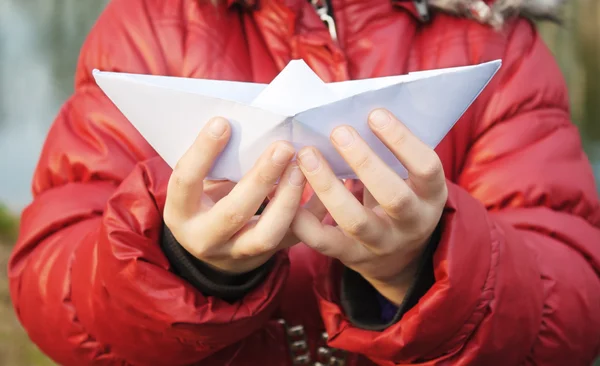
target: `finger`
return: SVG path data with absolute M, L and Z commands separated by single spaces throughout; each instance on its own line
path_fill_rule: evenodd
M 202 219 L 202 225 L 206 225 L 204 232 L 209 233 L 206 239 L 207 243 L 224 243 L 249 220 L 253 217 L 274 185 L 281 176 L 294 154 L 293 146 L 286 142 L 276 142 L 271 145 L 259 159 L 254 166 L 231 191 L 228 195 L 220 200 Z
M 346 126 L 340 126 L 333 130 L 331 137 L 333 144 L 336 149 L 357 175 L 375 199 L 385 211 L 389 215 L 394 218 L 398 218 L 410 211 L 413 206 L 418 202 L 418 198 L 406 182 L 395 173 L 382 159 L 378 157 L 368 145 L 353 128 Z
M 363 188 L 363 205 L 368 208 L 372 209 L 379 205 L 379 204 L 372 195 L 367 188 Z
M 326 207 L 323 204 L 317 195 L 314 192 L 313 194 L 303 207 L 304 208 L 311 213 L 321 221 L 324 219 L 328 212 Z
M 337 258 L 341 260 L 345 260 L 345 256 L 352 255 L 352 252 L 356 251 L 359 245 L 336 227 L 322 224 L 321 220 L 304 208 L 300 208 L 297 213 L 291 225 L 292 232 L 297 238 L 308 246 L 321 253 L 327 256 Z
M 203 181 L 213 165 L 215 160 L 225 147 L 231 134 L 231 130 L 228 121 L 220 116 L 211 120 L 201 131 L 192 145 L 177 163 L 172 172 L 167 189 L 167 199 L 165 203 L 165 216 L 177 220 L 178 217 L 191 217 L 198 212 L 203 192 Z
M 308 181 L 323 204 L 340 227 L 350 235 L 366 243 L 377 242 L 381 236 L 381 228 L 379 218 L 370 210 L 366 209 L 335 175 L 321 154 L 314 147 L 308 147 L 303 149 L 298 156 L 299 165 Z
M 212 201 L 216 202 L 227 195 L 232 190 L 236 183 L 231 181 L 225 180 L 215 181 L 205 180 L 203 183 L 204 190 L 204 194 L 210 197 Z
M 287 232 L 294 217 L 300 205 L 302 194 L 306 180 L 302 172 L 295 163 L 291 163 L 286 169 L 279 183 L 274 197 L 269 203 L 264 211 L 258 220 L 254 225 L 245 227 L 235 235 L 239 240 L 232 240 L 232 245 L 230 251 L 232 257 L 253 256 L 277 250 Z
M 414 135 L 408 128 L 387 111 L 383 109 L 377 109 L 370 114 L 369 119 L 369 123 L 372 130 L 375 134 L 390 150 L 406 168 L 409 174 L 409 184 L 421 197 L 428 198 L 434 196 L 444 189 L 445 181 L 443 167 L 439 158 L 435 151 L 428 146 Z
M 315 195 L 314 191 L 308 201 L 301 207 L 315 216 L 321 223 L 327 214 L 327 210 L 316 194 Z M 284 238 L 285 243 L 280 244 L 282 248 L 289 247 L 298 243 L 301 241 L 290 229 Z

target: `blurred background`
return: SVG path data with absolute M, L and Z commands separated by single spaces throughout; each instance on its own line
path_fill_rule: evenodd
M 62 103 L 72 93 L 73 75 L 80 47 L 89 30 L 108 0 L 0 0 L 0 366 L 32 366 L 52 364 L 29 341 L 13 314 L 6 277 L 7 259 L 16 236 L 18 214 L 30 200 L 30 180 L 45 136 Z M 569 84 L 573 119 L 580 129 L 585 148 L 595 169 L 597 182 L 600 181 L 600 0 L 570 0 L 565 8 L 563 25 L 541 24 L 540 29 L 545 40 L 554 53 Z

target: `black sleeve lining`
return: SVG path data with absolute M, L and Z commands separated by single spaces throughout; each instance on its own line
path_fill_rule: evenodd
M 213 296 L 231 303 L 239 300 L 263 281 L 269 273 L 273 265 L 273 260 L 272 258 L 261 266 L 249 272 L 241 274 L 231 274 L 220 271 L 212 267 L 191 255 L 187 250 L 180 245 L 167 226 L 163 224 L 163 231 L 161 245 L 164 253 L 171 265 L 173 272 L 187 281 L 206 296 Z

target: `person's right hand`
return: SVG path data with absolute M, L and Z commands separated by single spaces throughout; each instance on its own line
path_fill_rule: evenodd
M 176 165 L 169 181 L 164 212 L 164 222 L 181 245 L 194 256 L 212 267 L 230 273 L 243 273 L 263 265 L 277 250 L 294 245 L 298 241 L 289 228 L 299 206 L 305 183 L 304 175 L 295 163 L 290 163 L 295 153 L 291 144 L 280 141 L 269 146 L 249 172 L 233 188 L 228 194 L 215 202 L 204 191 L 204 180 L 216 159 L 228 142 L 231 132 L 229 124 L 224 118 L 215 118 L 204 127 L 193 144 Z M 254 216 L 266 197 L 272 190 L 279 178 L 280 180 L 273 198 L 259 217 Z

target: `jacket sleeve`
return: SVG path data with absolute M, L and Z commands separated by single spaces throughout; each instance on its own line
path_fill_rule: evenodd
M 160 2 L 132 0 L 115 0 L 108 5 L 83 46 L 77 69 L 75 92 L 62 108 L 50 131 L 33 179 L 33 202 L 23 211 L 19 239 L 9 262 L 10 291 L 17 315 L 32 340 L 60 365 L 130 365 L 173 365 L 192 364 L 241 339 L 260 328 L 271 316 L 288 272 L 286 253 L 276 255 L 268 276 L 243 298 L 231 303 L 212 296 L 205 296 L 173 271 L 160 246 L 163 204 L 170 170 L 97 87 L 90 74 L 93 69 L 140 73 L 171 74 L 171 69 L 180 71 L 186 40 L 195 36 L 184 32 L 176 15 L 165 13 L 177 7 L 158 9 Z M 164 20 L 165 32 L 155 33 L 152 11 L 168 18 Z M 163 43 L 169 45 L 170 54 L 161 53 Z
M 367 330 L 354 324 L 345 314 L 338 298 L 335 279 L 339 270 L 335 261 L 323 271 L 322 286 L 316 281 L 321 310 L 332 347 L 363 354 L 382 365 L 420 364 L 485 365 L 589 365 L 600 350 L 600 279 L 600 207 L 591 167 L 582 149 L 578 130 L 570 121 L 567 92 L 559 70 L 550 52 L 529 22 L 521 20 L 508 32 L 502 69 L 482 103 L 472 130 L 468 152 L 458 178 L 449 183 L 449 197 L 441 223 L 441 237 L 433 259 L 435 282 L 414 307 L 405 313 L 399 321 L 380 331 Z

